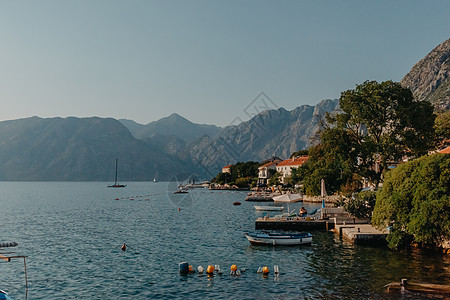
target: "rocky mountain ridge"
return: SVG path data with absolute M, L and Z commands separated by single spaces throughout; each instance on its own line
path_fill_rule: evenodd
M 415 98 L 419 100 L 427 100 L 434 104 L 437 111 L 448 110 L 450 109 L 450 38 L 436 47 L 422 59 L 412 67 L 410 71 L 400 82 L 404 87 L 408 87 L 412 91 Z

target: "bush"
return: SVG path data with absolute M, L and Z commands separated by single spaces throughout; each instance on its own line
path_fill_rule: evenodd
M 376 200 L 376 193 L 372 191 L 364 191 L 357 194 L 351 199 L 344 204 L 344 209 L 350 213 L 354 216 L 358 218 L 369 218 L 372 216 L 372 212 L 375 206 Z
M 404 246 L 405 242 L 409 242 L 410 236 L 417 245 L 438 247 L 446 240 L 450 240 L 450 154 L 435 154 L 430 156 L 425 156 L 402 165 L 387 173 L 382 187 L 378 194 L 373 214 L 372 223 L 378 227 L 384 228 L 391 226 L 392 230 L 388 239 L 391 248 L 398 248 Z

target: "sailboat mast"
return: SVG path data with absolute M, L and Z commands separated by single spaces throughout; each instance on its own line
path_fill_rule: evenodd
M 118 168 L 118 160 L 116 157 L 116 163 L 115 178 L 115 184 L 117 184 L 117 180 Z

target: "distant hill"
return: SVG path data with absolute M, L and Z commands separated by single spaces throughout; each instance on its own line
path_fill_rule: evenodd
M 450 110 L 450 39 L 449 39 L 439 45 L 417 63 L 413 67 L 410 71 L 400 82 L 403 86 L 411 89 L 416 99 L 421 100 L 427 100 L 431 102 L 438 111 L 446 110 Z
M 308 147 L 311 137 L 317 128 L 317 116 L 336 109 L 339 100 L 324 100 L 316 106 L 303 105 L 291 111 L 283 109 L 265 111 L 246 122 L 221 129 L 215 126 L 195 124 L 175 114 L 147 125 L 140 125 L 132 121 L 123 120 L 119 121 L 111 118 L 42 118 L 36 117 L 0 122 L 0 180 L 59 181 L 114 181 L 115 159 L 119 158 L 119 182 L 152 180 L 156 175 L 161 182 L 181 173 L 195 174 L 200 178 L 210 178 L 218 173 L 225 164 L 248 160 L 262 161 L 273 156 L 289 157 L 292 152 Z
M 291 111 L 288 111 L 283 108 L 276 110 L 269 110 L 262 112 L 248 121 L 235 126 L 227 126 L 216 138 L 204 137 L 195 143 L 190 145 L 189 150 L 194 163 L 202 166 L 210 173 L 215 175 L 220 170 L 222 166 L 240 161 L 262 161 L 273 156 L 287 158 L 294 152 L 303 149 L 307 149 L 311 143 L 311 138 L 318 129 L 318 120 L 320 116 L 324 116 L 326 112 L 330 112 L 336 110 L 339 104 L 338 98 L 334 100 L 324 100 L 315 106 L 303 105 L 298 107 Z
M 61 181 L 88 181 L 92 180 L 107 181 L 114 181 L 115 159 L 119 157 L 119 181 L 144 180 L 151 180 L 156 174 L 160 178 L 169 179 L 172 174 L 194 169 L 189 163 L 180 161 L 177 157 L 161 152 L 158 148 L 137 139 L 132 136 L 127 128 L 115 119 L 93 118 L 58 118 L 44 119 L 37 117 L 0 122 L 0 180 Z
M 174 113 L 169 116 L 145 125 L 139 124 L 130 120 L 120 120 L 130 131 L 137 139 L 142 139 L 142 140 L 151 138 L 157 135 L 168 136 L 175 136 L 187 142 L 194 140 L 205 135 L 214 137 L 223 129 L 214 125 L 196 124 L 175 113 Z

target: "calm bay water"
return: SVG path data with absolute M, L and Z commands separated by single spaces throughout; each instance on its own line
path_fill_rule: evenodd
M 353 246 L 332 233 L 313 232 L 313 245 L 294 247 L 251 246 L 242 233 L 254 229 L 254 220 L 263 214 L 253 210 L 255 203 L 245 202 L 245 192 L 191 190 L 189 194 L 174 195 L 172 184 L 145 182 L 131 183 L 125 188 L 117 189 L 107 188 L 107 183 L 27 182 L 0 182 L 0 241 L 16 241 L 20 246 L 6 249 L 20 255 L 27 255 L 28 299 L 117 299 L 122 297 L 132 299 L 163 298 L 232 298 L 252 299 L 256 298 L 309 299 L 387 298 L 382 285 L 405 278 L 414 281 L 444 284 L 450 284 L 450 259 L 440 254 L 418 252 L 397 252 L 375 247 Z M 26 299 L 23 259 L 8 262 L 0 261 L 0 287 L 16 299 Z M 186 261 L 195 266 L 220 265 L 224 272 L 222 276 L 179 275 L 178 262 Z M 273 272 L 266 278 L 255 272 L 259 266 L 268 266 L 272 272 L 274 265 L 279 265 L 281 275 L 275 277 Z M 248 270 L 239 277 L 232 277 L 227 274 L 232 263 Z M 294 203 L 290 209 L 304 206 L 310 211 L 318 205 Z M 130 246 L 124 253 L 119 247 L 124 243 Z M 241 206 L 232 206 L 235 201 L 243 202 Z

